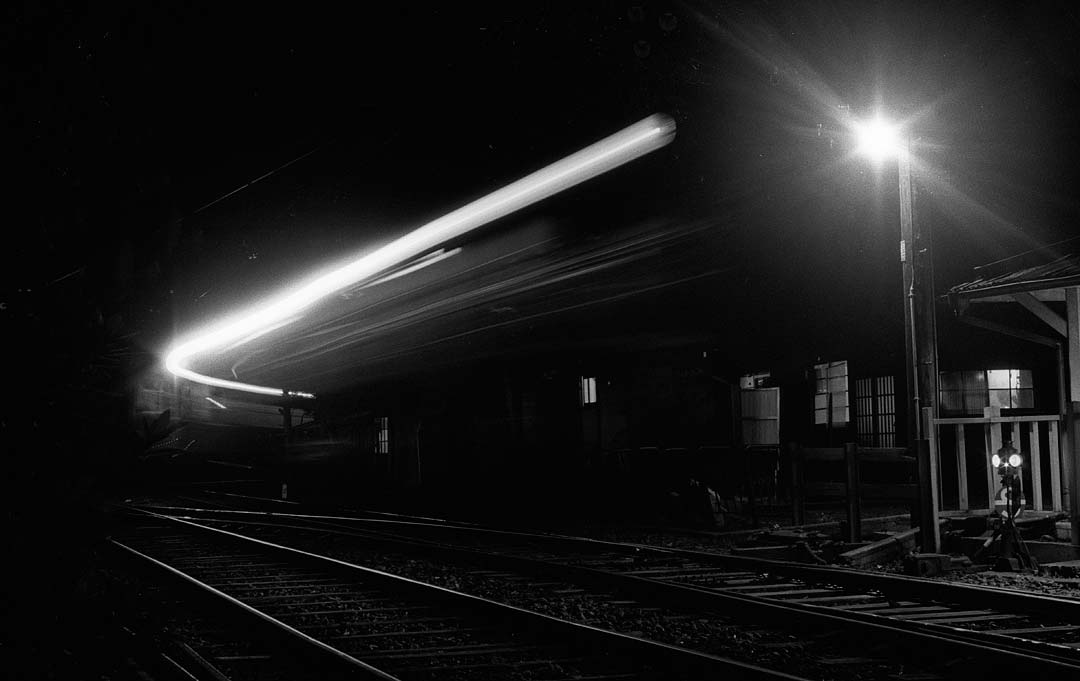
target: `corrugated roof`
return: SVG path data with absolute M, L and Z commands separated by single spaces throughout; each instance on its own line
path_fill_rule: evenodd
M 1070 254 L 1058 258 L 1050 262 L 1008 271 L 1000 274 L 993 274 L 989 268 L 979 268 L 981 276 L 972 281 L 959 284 L 950 288 L 948 292 L 949 297 L 977 298 L 1029 291 L 1035 291 L 1080 285 L 1080 254 Z

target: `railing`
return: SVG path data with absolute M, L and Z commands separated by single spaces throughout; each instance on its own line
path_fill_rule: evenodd
M 990 459 L 1001 447 L 1004 440 L 1011 440 L 1014 446 L 1025 458 L 1025 470 L 1030 476 L 1030 506 L 1034 510 L 1063 510 L 1059 425 L 1061 418 L 1057 415 L 1023 416 L 1002 416 L 993 414 L 987 407 L 987 415 L 980 417 L 933 419 L 936 426 L 934 445 L 937 449 L 939 465 L 946 466 L 947 448 L 956 461 L 958 484 L 958 510 L 965 511 L 970 509 L 969 488 L 968 451 L 981 451 L 985 478 L 989 507 L 992 508 L 999 483 Z M 1044 467 L 1048 469 L 1051 505 L 1049 509 L 1045 505 L 1045 480 Z M 981 441 L 972 441 L 972 426 L 981 425 Z M 1048 465 L 1044 466 L 1044 455 Z M 1025 493 L 1029 488 L 1025 483 Z

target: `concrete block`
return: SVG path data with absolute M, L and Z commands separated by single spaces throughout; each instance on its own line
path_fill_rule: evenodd
M 903 562 L 905 574 L 922 577 L 932 577 L 946 573 L 952 567 L 952 558 L 949 554 L 927 553 L 904 555 Z
M 1025 541 L 1026 546 L 1032 556 L 1041 564 L 1069 561 L 1080 559 L 1080 548 L 1066 543 L 1034 541 Z M 953 537 L 950 542 L 950 546 L 954 546 L 957 552 L 972 556 L 982 548 L 986 539 L 977 537 Z
M 839 556 L 841 562 L 854 567 L 865 567 L 889 562 L 898 558 L 915 548 L 919 531 L 918 527 L 892 535 L 886 538 L 844 553 Z
M 973 566 L 973 561 L 967 556 L 950 556 L 950 570 L 956 570 L 969 571 Z
M 1060 521 L 1055 524 L 1055 536 L 1058 540 L 1065 541 L 1071 541 L 1071 525 L 1069 521 Z
M 1075 578 L 1080 577 L 1080 560 L 1074 560 L 1040 565 L 1039 574 L 1041 575 L 1060 578 Z

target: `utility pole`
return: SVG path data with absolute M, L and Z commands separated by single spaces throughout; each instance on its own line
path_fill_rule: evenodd
M 909 448 L 918 457 L 929 457 L 929 461 L 919 461 L 920 524 L 923 552 L 938 552 L 940 545 L 937 511 L 939 507 L 937 451 L 935 447 L 920 446 L 920 440 L 933 440 L 934 419 L 937 415 L 938 386 L 936 323 L 931 231 L 929 224 L 921 224 L 915 220 L 915 190 L 912 180 L 910 157 L 910 141 L 906 135 L 901 142 L 898 157 L 901 234 L 900 255 L 902 264 L 905 311 L 904 319 L 907 385 L 909 398 L 907 417 Z

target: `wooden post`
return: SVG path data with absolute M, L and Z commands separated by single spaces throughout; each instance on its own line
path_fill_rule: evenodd
M 1080 449 L 1080 438 L 1078 418 L 1080 418 L 1080 402 L 1070 400 L 1068 404 L 1066 428 L 1069 434 L 1069 450 L 1064 454 L 1070 461 L 1069 475 L 1066 483 L 1074 506 L 1070 509 L 1071 521 L 1071 543 L 1075 546 L 1080 544 L 1080 511 L 1076 508 L 1080 500 L 1080 461 L 1078 461 L 1078 449 Z
M 965 424 L 955 424 L 956 432 L 959 497 L 958 498 L 960 511 L 969 511 L 969 506 L 968 471 L 966 457 Z
M 861 497 L 858 454 L 858 444 L 849 442 L 844 444 L 844 449 L 847 473 L 846 478 L 847 512 L 847 527 L 848 531 L 847 542 L 858 542 L 861 538 Z
M 791 495 L 792 501 L 793 521 L 796 526 L 805 524 L 805 481 L 803 449 L 795 443 L 789 443 L 789 449 L 791 456 L 791 472 L 792 490 Z
M 937 426 L 934 419 L 934 408 L 929 406 L 923 406 L 924 429 L 929 449 L 929 470 L 925 471 L 929 477 L 922 477 L 923 470 L 919 472 L 919 481 L 929 481 L 929 488 L 931 492 L 932 510 L 935 519 L 940 511 L 942 495 L 941 487 L 939 441 L 937 437 Z
M 1032 485 L 1032 497 L 1033 509 L 1037 511 L 1043 510 L 1042 487 L 1041 455 L 1039 437 L 1039 422 L 1030 422 L 1027 428 L 1027 450 L 1029 454 L 1030 461 L 1029 465 L 1031 473 Z
M 750 512 L 751 520 L 751 527 L 758 528 L 758 519 L 756 505 L 754 485 L 755 479 L 755 463 L 753 458 L 754 452 L 744 445 L 740 445 L 741 452 L 745 463 L 746 476 L 747 480 L 747 500 Z
M 292 414 L 290 406 L 285 406 L 281 408 L 281 412 L 283 419 L 283 426 L 285 442 L 291 444 L 292 440 Z
M 992 511 L 997 490 L 996 472 L 991 461 L 992 456 L 1002 447 L 1001 424 L 992 422 L 991 418 L 1000 417 L 1000 408 L 994 407 L 984 407 L 984 414 L 985 420 L 984 428 L 986 448 L 984 455 L 984 464 L 986 471 L 988 498 L 988 509 Z
M 1050 459 L 1050 470 L 1052 511 L 1061 512 L 1064 508 L 1062 495 L 1061 472 L 1061 443 L 1059 439 L 1058 422 L 1052 421 L 1048 423 L 1049 433 L 1049 446 L 1048 455 Z
M 1066 299 L 1067 362 L 1069 374 L 1069 385 L 1066 415 L 1064 445 L 1062 455 L 1066 480 L 1065 485 L 1069 495 L 1068 511 L 1071 521 L 1071 541 L 1073 545 L 1080 545 L 1080 432 L 1078 432 L 1076 419 L 1080 402 L 1080 287 L 1070 286 L 1065 289 Z
M 936 502 L 932 488 L 921 484 L 918 488 L 918 493 L 920 540 L 923 553 L 935 553 L 939 552 L 940 541 L 938 528 Z M 927 480 L 931 479 L 934 463 L 931 455 L 930 442 L 926 439 L 919 439 L 916 444 L 915 450 L 920 480 Z

